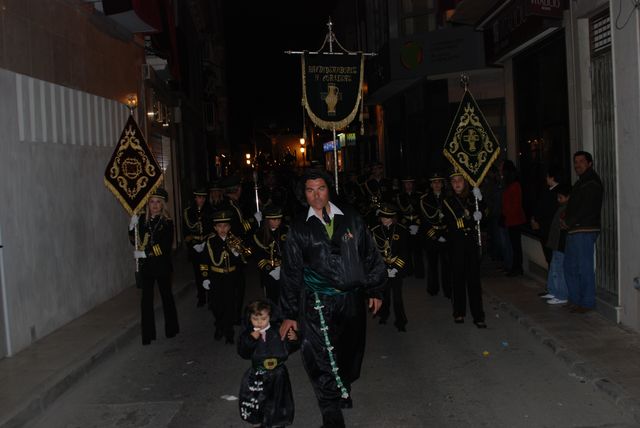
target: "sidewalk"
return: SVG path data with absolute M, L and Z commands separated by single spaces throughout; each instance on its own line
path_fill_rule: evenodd
M 608 320 L 596 312 L 581 314 L 571 313 L 561 305 L 549 305 L 536 294 L 544 289 L 544 284 L 528 277 L 509 278 L 496 269 L 486 268 L 483 272 L 483 291 L 488 298 L 484 307 L 492 305 L 501 309 L 506 315 L 514 318 L 569 366 L 569 375 L 589 383 L 606 394 L 619 406 L 635 418 L 640 423 L 640 344 L 640 334 Z M 491 320 L 487 320 L 490 327 Z
M 12 357 L 0 360 L 0 428 L 20 427 L 43 413 L 55 400 L 98 365 L 121 349 L 140 335 L 140 299 L 138 289 L 132 286 L 108 301 L 96 307 L 84 315 L 60 328 Z M 193 281 L 192 270 L 183 252 L 178 252 L 174 257 L 174 270 L 173 289 L 176 301 L 188 293 Z M 161 307 L 160 298 L 156 292 L 156 310 Z

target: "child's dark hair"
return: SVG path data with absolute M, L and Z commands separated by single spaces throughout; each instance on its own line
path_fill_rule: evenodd
M 569 184 L 560 183 L 562 184 L 558 184 L 556 192 L 564 196 L 569 197 L 571 193 L 573 187 Z
M 256 315 L 264 311 L 268 312 L 270 316 L 272 312 L 272 306 L 269 302 L 262 300 L 257 300 L 252 302 L 247 306 L 246 311 L 248 315 Z

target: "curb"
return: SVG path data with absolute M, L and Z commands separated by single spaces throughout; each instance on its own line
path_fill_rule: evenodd
M 567 348 L 564 344 L 510 303 L 504 301 L 484 288 L 483 292 L 489 299 L 491 304 L 512 317 L 569 367 L 572 372 L 568 374 L 577 378 L 580 382 L 589 383 L 596 389 L 604 393 L 619 407 L 626 413 L 632 416 L 636 422 L 640 423 L 640 401 L 628 395 L 622 386 L 603 375 L 596 367 L 585 361 L 577 354 Z
M 46 410 L 63 394 L 105 361 L 131 343 L 133 339 L 139 336 L 140 330 L 140 319 L 136 317 L 118 333 L 98 344 L 85 356 L 79 361 L 66 368 L 52 379 L 44 383 L 40 388 L 26 403 L 21 405 L 11 415 L 4 415 L 0 421 L 0 428 L 15 428 L 22 427 L 31 421 L 43 415 Z M 193 284 L 193 280 L 189 280 L 174 289 L 174 297 L 177 302 L 185 297 Z M 161 300 L 155 304 L 155 312 L 162 311 Z

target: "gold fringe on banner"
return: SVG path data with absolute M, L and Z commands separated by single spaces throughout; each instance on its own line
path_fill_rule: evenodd
M 306 84 L 305 61 L 304 55 L 302 55 L 302 93 L 303 97 L 302 102 L 309 116 L 315 125 L 323 129 L 328 130 L 334 129 L 339 130 L 347 127 L 354 119 L 357 113 L 362 97 L 362 88 L 364 72 L 364 55 L 361 54 L 360 72 L 357 98 L 353 109 L 345 119 L 336 122 L 330 121 L 326 121 L 316 116 L 308 104 L 306 94 Z

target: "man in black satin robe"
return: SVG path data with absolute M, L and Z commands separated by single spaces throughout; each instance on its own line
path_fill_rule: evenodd
M 345 427 L 341 408 L 350 408 L 352 404 L 350 393 L 352 383 L 359 378 L 365 343 L 367 305 L 374 314 L 379 310 L 387 278 L 385 265 L 368 229 L 359 214 L 347 207 L 340 208 L 330 201 L 331 177 L 322 170 L 310 170 L 303 174 L 301 185 L 309 207 L 307 214 L 299 216 L 291 227 L 284 250 L 281 277 L 281 306 L 285 319 L 281 326 L 280 333 L 283 339 L 291 327 L 300 332 L 303 363 L 313 385 L 323 418 L 323 427 Z

